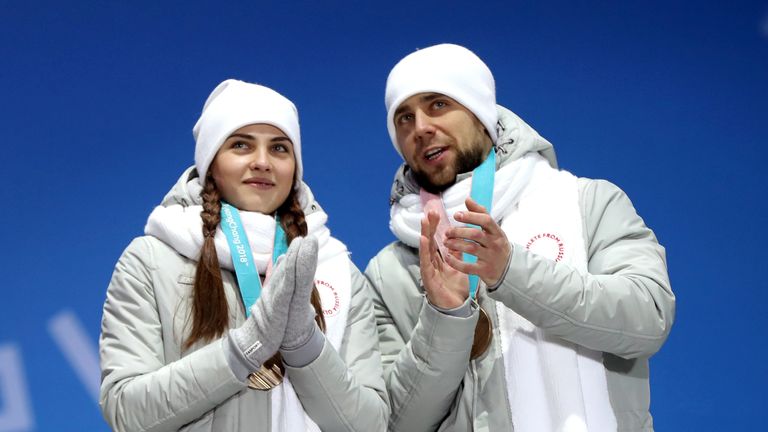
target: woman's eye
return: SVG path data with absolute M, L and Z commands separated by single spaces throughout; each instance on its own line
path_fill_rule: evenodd
M 247 143 L 244 141 L 236 141 L 231 144 L 231 148 L 236 149 L 243 149 L 248 148 L 248 143 Z
M 439 100 L 437 101 L 435 101 L 433 106 L 438 109 L 439 109 L 443 108 L 447 106 L 447 104 L 445 101 Z
M 286 145 L 282 144 L 275 144 L 272 149 L 278 152 L 288 152 L 288 149 Z

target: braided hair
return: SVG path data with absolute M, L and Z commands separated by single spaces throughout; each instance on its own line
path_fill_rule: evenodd
M 209 174 L 201 193 L 203 202 L 202 221 L 203 244 L 197 266 L 192 293 L 192 327 L 189 335 L 184 343 L 186 350 L 198 341 L 209 341 L 220 337 L 229 327 L 228 306 L 224 290 L 220 267 L 214 241 L 216 230 L 221 220 L 221 196 L 213 178 Z M 308 235 L 308 229 L 303 211 L 296 191 L 292 189 L 285 201 L 276 211 L 286 235 L 288 245 L 297 237 Z M 319 294 L 315 285 L 311 295 L 311 302 L 315 311 L 315 319 L 321 330 L 325 331 L 325 324 Z M 273 362 L 282 365 L 280 356 L 278 352 L 266 365 Z

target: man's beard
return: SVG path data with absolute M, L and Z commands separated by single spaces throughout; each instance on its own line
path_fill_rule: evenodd
M 467 150 L 462 152 L 458 152 L 452 168 L 454 169 L 454 174 L 452 178 L 440 184 L 433 183 L 425 173 L 416 170 L 412 168 L 413 175 L 418 184 L 427 191 L 434 194 L 439 194 L 454 184 L 456 180 L 457 175 L 463 173 L 468 172 L 473 170 L 483 162 L 484 151 L 482 145 L 476 145 Z

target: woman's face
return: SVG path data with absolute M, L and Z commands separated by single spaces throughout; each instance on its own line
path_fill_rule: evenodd
M 286 199 L 292 190 L 296 163 L 292 144 L 288 137 L 279 129 L 271 125 L 263 124 L 253 124 L 238 129 L 227 138 L 217 153 L 211 165 L 211 174 L 224 200 L 241 210 L 272 214 Z

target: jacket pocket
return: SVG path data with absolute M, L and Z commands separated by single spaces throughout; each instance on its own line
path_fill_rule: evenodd
M 192 276 L 182 274 L 180 275 L 179 275 L 177 279 L 177 283 L 185 285 L 194 285 L 195 278 Z
M 216 409 L 212 409 L 205 414 L 201 417 L 189 423 L 180 429 L 179 428 L 179 432 L 213 432 L 213 417 Z

